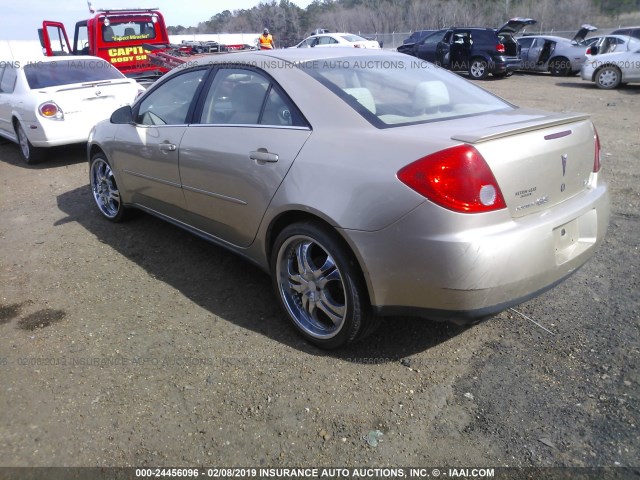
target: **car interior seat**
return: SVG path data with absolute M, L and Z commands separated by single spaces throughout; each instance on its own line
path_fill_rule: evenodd
M 226 123 L 241 124 L 258 124 L 259 117 L 261 112 L 266 92 L 265 87 L 258 83 L 241 83 L 235 86 L 231 94 L 231 99 L 232 113 Z
M 103 28 L 103 40 L 106 41 L 113 41 L 114 35 L 114 31 L 112 27 L 108 26 Z
M 358 87 L 360 88 L 348 88 L 344 89 L 344 92 L 356 99 L 362 106 L 372 113 L 376 115 L 376 107 L 374 98 L 370 90 L 367 88 Z
M 450 98 L 448 90 L 444 82 L 436 80 L 434 81 L 428 81 L 420 82 L 416 87 L 414 93 L 414 101 L 413 105 L 414 109 L 418 114 L 435 112 L 445 110 L 445 107 L 450 107 Z

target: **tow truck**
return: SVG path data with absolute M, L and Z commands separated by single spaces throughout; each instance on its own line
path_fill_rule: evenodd
M 72 45 L 62 22 L 45 20 L 38 31 L 43 52 L 47 56 L 78 55 L 92 55 L 102 58 L 110 63 L 128 77 L 133 78 L 143 85 L 148 85 L 168 71 L 200 54 L 237 50 L 211 42 L 192 42 L 181 45 L 171 45 L 163 15 L 157 8 L 139 9 L 93 9 L 89 3 L 91 18 L 76 23 Z

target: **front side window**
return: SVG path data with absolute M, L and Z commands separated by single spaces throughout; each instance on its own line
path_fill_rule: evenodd
M 480 88 L 427 62 L 417 62 L 413 60 L 402 60 L 395 56 L 381 56 L 359 57 L 344 57 L 342 62 L 319 62 L 312 68 L 301 68 L 328 88 L 376 127 L 381 128 L 409 124 L 443 120 L 457 117 L 476 115 L 515 107 Z
M 205 124 L 293 126 L 304 126 L 301 116 L 288 98 L 283 95 L 269 78 L 254 70 L 239 68 L 221 68 L 216 74 L 205 99 L 200 117 L 200 123 Z
M 207 69 L 199 69 L 176 75 L 155 89 L 143 99 L 139 106 L 136 117 L 136 123 L 144 125 L 186 125 L 188 113 L 197 91 L 207 73 Z
M 443 32 L 439 32 L 432 35 L 428 36 L 422 41 L 423 45 L 428 46 L 435 47 L 443 38 Z
M 517 43 L 523 48 L 530 48 L 534 40 L 534 38 L 521 38 L 517 40 Z

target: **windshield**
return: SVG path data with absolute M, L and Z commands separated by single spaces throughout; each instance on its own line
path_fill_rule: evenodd
M 144 20 L 128 21 L 111 19 L 109 26 L 103 26 L 102 33 L 103 42 L 122 42 L 140 40 L 151 40 L 156 38 L 156 32 L 154 24 L 150 18 Z
M 381 128 L 449 119 L 514 108 L 513 106 L 469 82 L 430 63 L 415 59 L 407 60 L 399 56 L 374 56 L 343 57 L 339 59 L 323 60 L 303 64 L 299 67 L 331 90 L 375 126 Z
M 91 60 L 60 60 L 49 62 L 41 62 L 24 65 L 24 71 L 28 84 L 31 89 L 37 89 L 79 83 L 86 83 L 100 81 L 106 81 L 114 79 L 120 79 L 124 77 L 117 69 L 108 63 L 99 59 Z

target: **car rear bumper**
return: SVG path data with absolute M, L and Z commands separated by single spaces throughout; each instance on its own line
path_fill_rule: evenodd
M 356 250 L 362 265 L 366 265 L 365 277 L 374 309 L 383 314 L 409 314 L 438 319 L 471 321 L 492 315 L 535 296 L 557 284 L 580 268 L 593 254 L 603 239 L 609 222 L 609 200 L 606 185 L 600 184 L 563 203 L 545 211 L 483 227 L 473 228 L 481 217 L 447 212 L 446 216 L 462 215 L 455 221 L 469 222 L 469 229 L 451 228 L 449 232 L 428 231 L 434 223 L 442 223 L 433 218 L 434 206 L 426 202 L 394 224 L 378 232 L 343 232 Z M 505 216 L 505 211 L 485 215 Z
M 49 147 L 79 143 L 83 143 L 87 141 L 90 132 L 94 125 L 105 118 L 94 117 L 88 118 L 84 116 L 82 117 L 67 118 L 64 120 L 50 120 L 44 119 L 31 122 L 24 122 L 25 131 L 29 140 L 34 147 Z

